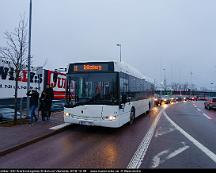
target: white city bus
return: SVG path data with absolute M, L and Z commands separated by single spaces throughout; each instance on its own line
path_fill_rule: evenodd
M 144 76 L 135 69 L 124 63 L 111 61 L 113 62 L 95 62 L 77 63 L 69 64 L 67 76 L 66 99 L 66 103 L 64 109 L 64 122 L 91 126 L 102 126 L 106 127 L 117 128 L 129 122 L 131 124 L 133 123 L 135 118 L 144 113 L 150 110 L 153 106 L 154 85 L 152 80 Z

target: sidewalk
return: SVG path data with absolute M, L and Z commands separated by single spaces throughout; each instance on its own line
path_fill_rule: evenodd
M 49 128 L 57 126 L 61 124 L 64 124 L 63 117 L 63 112 L 55 112 L 57 113 L 52 113 L 51 117 L 49 121 L 41 121 L 41 118 L 36 122 L 31 125 L 29 124 L 20 125 L 9 127 L 0 127 L 0 156 L 2 156 L 8 153 L 16 150 L 23 147 L 52 135 L 56 133 L 60 129 L 56 129 L 54 130 Z

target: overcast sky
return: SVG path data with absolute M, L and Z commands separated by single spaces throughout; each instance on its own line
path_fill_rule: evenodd
M 46 68 L 53 69 L 60 67 L 66 67 L 69 63 L 88 60 L 119 60 L 119 48 L 115 44 L 122 43 L 122 58 L 125 62 L 134 66 L 140 71 L 154 79 L 158 82 L 162 81 L 164 76 L 162 68 L 166 69 L 166 74 L 167 82 L 190 82 L 190 72 L 192 72 L 192 81 L 198 86 L 210 87 L 211 82 L 216 83 L 216 0 L 33 0 L 32 46 L 33 63 L 37 66 L 42 65 L 47 61 Z M 21 16 L 25 15 L 27 20 L 28 14 L 29 0 L 0 0 L 0 46 L 4 46 L 5 42 L 2 34 L 6 31 L 11 31 L 16 27 Z

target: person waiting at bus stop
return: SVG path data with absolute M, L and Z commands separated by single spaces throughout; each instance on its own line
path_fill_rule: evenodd
M 48 119 L 50 119 L 51 113 L 52 101 L 54 97 L 54 93 L 53 88 L 55 86 L 51 85 L 52 86 L 48 85 L 47 84 L 46 92 L 48 96 L 48 100 L 47 104 L 48 108 Z
M 40 98 L 40 109 L 42 117 L 42 120 L 45 121 L 45 117 L 46 117 L 48 121 L 50 118 L 51 112 L 52 100 L 54 96 L 52 87 L 51 87 L 48 85 L 46 85 L 46 87 L 43 91 Z
M 30 112 L 29 110 L 30 116 L 30 123 L 33 123 L 33 118 L 34 116 L 36 122 L 38 119 L 35 113 L 36 108 L 37 110 L 38 105 L 39 93 L 35 90 L 31 90 L 27 92 L 27 96 L 30 96 Z

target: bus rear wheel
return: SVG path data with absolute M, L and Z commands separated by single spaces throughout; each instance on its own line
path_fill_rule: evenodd
M 135 110 L 136 109 L 132 108 L 130 114 L 130 120 L 129 124 L 132 125 L 134 123 L 135 117 Z

